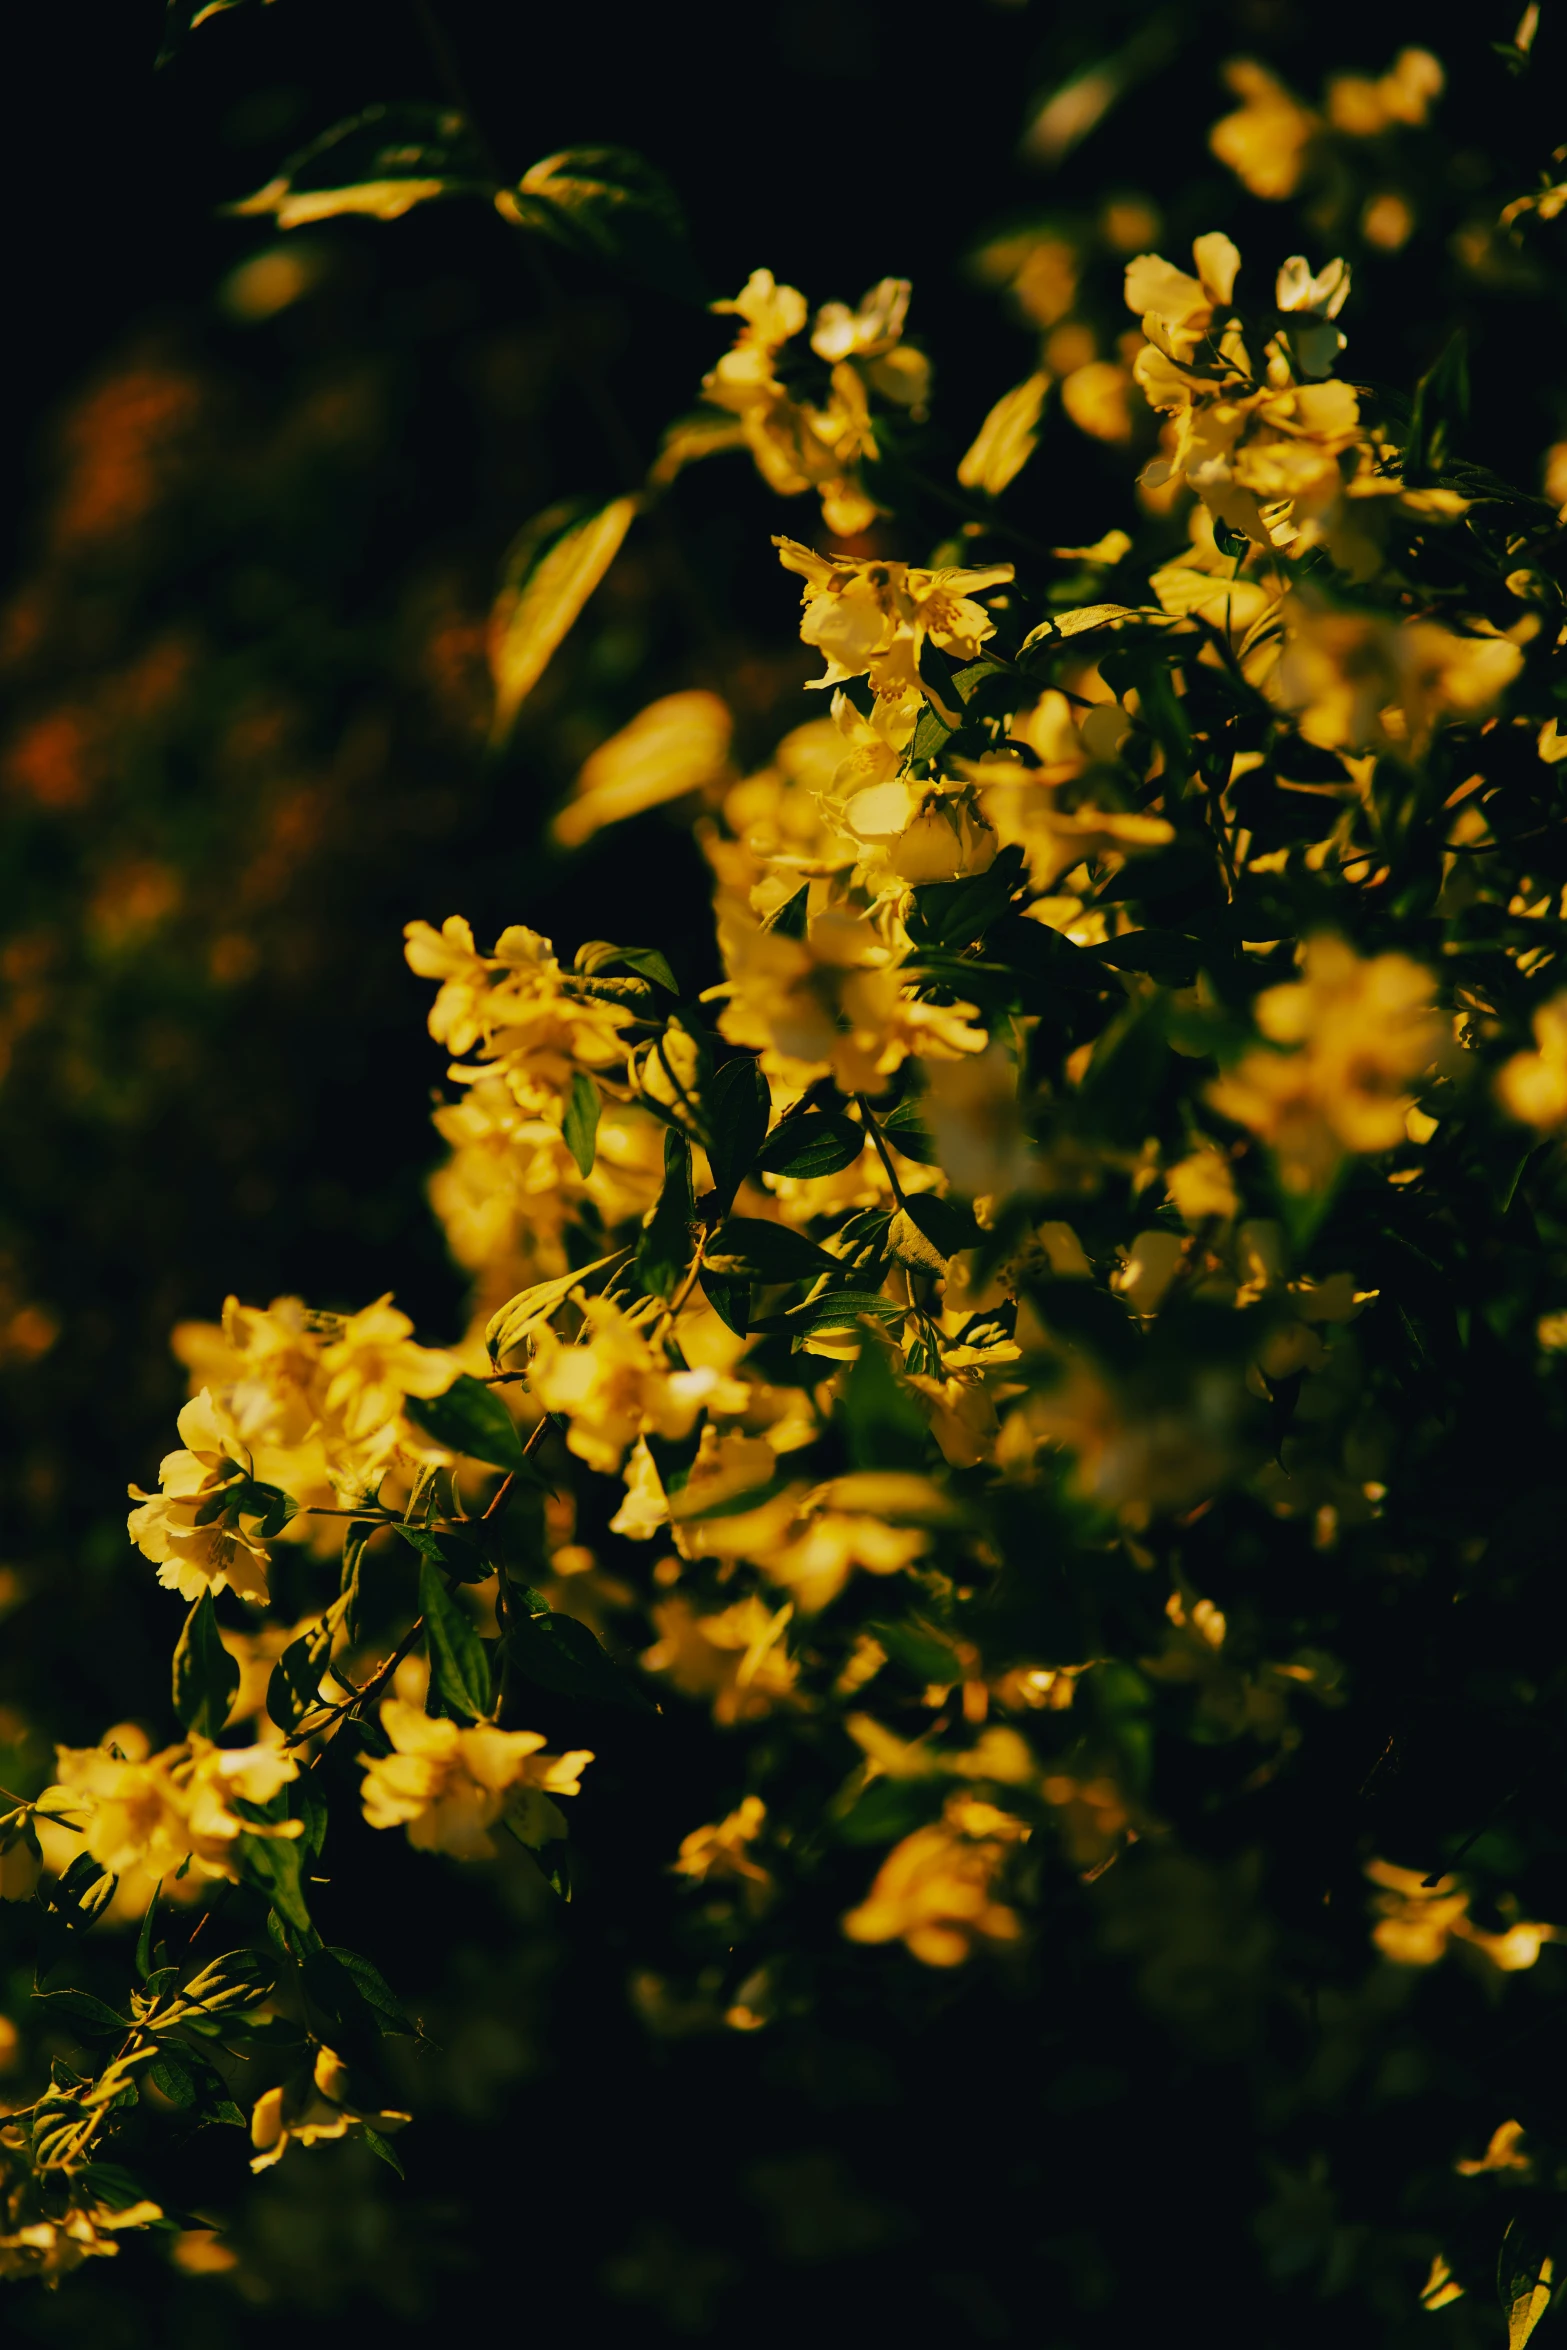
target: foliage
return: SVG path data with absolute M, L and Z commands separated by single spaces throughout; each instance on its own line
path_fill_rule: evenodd
M 90 1745 L 32 1741 L 4 1821 L 6 1894 L 33 1901 L 34 1999 L 1 2148 L 6 2272 L 53 2280 L 141 2229 L 210 2241 L 181 2164 L 194 2131 L 243 2125 L 258 2175 L 346 2140 L 397 2172 L 421 2103 L 385 1882 L 520 1881 L 536 1932 L 648 1822 L 658 1885 L 624 1910 L 632 2003 L 654 2039 L 833 2051 L 885 2009 L 914 2050 L 977 1981 L 1006 2021 L 982 2044 L 977 2004 L 942 2049 L 955 2114 L 984 2061 L 1045 2044 L 1060 2115 L 1113 2096 L 1067 2048 L 1078 2001 L 1113 2072 L 1213 2084 L 1268 2148 L 1273 2193 L 1248 2218 L 1272 2278 L 1296 2276 L 1521 2346 L 1550 2306 L 1567 2152 L 1548 2040 L 1562 1961 L 1550 1613 L 1562 1395 L 1567 891 L 1560 449 L 1540 494 L 1477 451 L 1466 340 L 1445 333 L 1403 386 L 1356 373 L 1355 269 L 1319 241 L 1353 216 L 1373 252 L 1407 242 L 1442 66 L 1409 48 L 1379 77 L 1336 76 L 1315 106 L 1245 59 L 1210 150 L 1260 202 L 1311 197 L 1311 252 L 1253 260 L 1205 217 L 1179 250 L 1131 199 L 1090 238 L 1046 220 L 989 239 L 974 264 L 1040 335 L 1037 363 L 954 445 L 903 278 L 819 307 L 763 266 L 727 301 L 697 401 L 634 481 L 557 496 L 512 540 L 486 631 L 494 716 L 472 731 L 502 761 L 570 662 L 644 531 L 694 632 L 672 689 L 597 735 L 553 833 L 590 856 L 587 906 L 633 944 L 429 909 L 404 935 L 444 1074 L 431 1202 L 472 1288 L 464 1334 L 432 1346 L 394 1303 L 242 1302 L 174 1334 L 191 1386 L 155 1487 L 132 1485 L 131 1565 L 183 1603 L 157 1737 L 125 1718 Z M 477 193 L 552 288 L 545 246 L 679 304 L 694 284 L 675 202 L 655 169 L 612 145 L 556 153 L 511 181 L 459 106 L 365 110 L 300 149 L 236 214 L 291 228 Z M 817 698 L 759 702 L 681 531 L 713 457 L 755 467 Z M 1359 2210 L 1318 2151 L 1323 2111 L 1376 2114 L 1408 2081 L 1466 2068 L 1386 2199 Z M 844 2188 L 828 2169 L 752 2166 L 784 2246 L 896 2247 L 908 2223 Z M 620 826 L 656 811 L 707 863 L 714 945 L 673 925 Z M 1039 481 L 1072 434 L 1124 463 L 1085 542 L 1056 545 Z M 1046 96 L 1028 138 L 1062 155 L 1116 94 L 1101 66 Z M 1545 275 L 1556 191 L 1548 183 L 1495 225 Z M 982 2336 L 1025 2316 L 963 2268 L 950 2298 Z M 972 2225 L 985 2220 L 989 2148 L 948 2149 Z M 589 370 L 615 468 L 629 436 Z M 1496 71 L 1531 70 L 1530 18 Z M 325 1941 L 327 1907 L 372 1955 Z

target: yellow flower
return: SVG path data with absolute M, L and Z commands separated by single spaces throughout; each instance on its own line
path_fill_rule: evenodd
M 1415 1103 L 1408 1084 L 1443 1058 L 1447 1028 L 1434 1007 L 1432 975 L 1399 953 L 1362 960 L 1343 940 L 1321 933 L 1306 943 L 1301 980 L 1265 990 L 1255 1001 L 1254 1018 L 1263 1035 L 1284 1050 L 1253 1049 L 1206 1089 L 1213 1106 L 1269 1143 L 1285 1188 L 1299 1194 L 1326 1187 L 1346 1154 L 1373 1154 L 1394 1148 L 1406 1138 L 1406 1116 Z
M 1497 1073 L 1496 1092 L 1508 1114 L 1543 1131 L 1552 1131 L 1567 1123 L 1567 992 L 1554 996 L 1534 1012 L 1532 1024 L 1538 1050 L 1514 1054 Z
M 405 1398 L 431 1398 L 445 1393 L 459 1373 L 457 1361 L 445 1351 L 423 1348 L 412 1341 L 412 1320 L 391 1305 L 389 1294 L 343 1321 L 335 1338 L 323 1348 L 321 1363 L 326 1382 L 322 1411 L 335 1436 L 334 1452 L 361 1477 L 374 1476 L 400 1450 L 414 1458 L 432 1457 L 431 1443 L 402 1417 Z M 434 1447 L 433 1458 L 448 1457 Z
M 1327 113 L 1334 128 L 1350 136 L 1374 137 L 1394 124 L 1420 126 L 1426 122 L 1431 106 L 1446 86 L 1443 66 L 1431 52 L 1414 47 L 1402 49 L 1389 72 L 1377 78 L 1355 75 L 1334 76 L 1326 86 Z
M 1299 103 L 1279 80 L 1254 60 L 1236 59 L 1224 65 L 1224 77 L 1233 93 L 1243 101 L 1241 107 L 1212 126 L 1208 141 L 1214 155 L 1231 169 L 1253 195 L 1275 201 L 1290 197 L 1300 183 L 1312 139 L 1320 126 L 1318 117 Z
M 1114 361 L 1091 358 L 1071 370 L 1062 380 L 1060 391 L 1062 409 L 1073 424 L 1088 436 L 1114 444 L 1130 440 L 1135 426 L 1130 396 L 1134 379 L 1126 367 Z
M 794 1610 L 791 1602 L 774 1611 L 752 1594 L 721 1611 L 702 1616 L 683 1598 L 675 1596 L 652 1609 L 659 1639 L 640 1659 L 645 1670 L 665 1674 L 684 1695 L 712 1699 L 714 1719 L 721 1727 L 760 1718 L 794 1695 L 799 1668 L 783 1643 Z
M 1523 1971 L 1534 1965 L 1544 1943 L 1562 1939 L 1562 1929 L 1539 1922 L 1516 1922 L 1500 1933 L 1489 1933 L 1475 1924 L 1468 1915 L 1470 1895 L 1451 1874 L 1429 1885 L 1422 1873 L 1377 1859 L 1366 1865 L 1366 1874 L 1381 1890 L 1374 1899 L 1378 1920 L 1371 1937 L 1379 1950 L 1399 1965 L 1426 1966 L 1442 1960 L 1453 1940 L 1473 1948 L 1501 1972 Z
M 181 1409 L 177 1425 L 185 1448 L 165 1455 L 160 1467 L 160 1494 L 151 1496 L 132 1486 L 129 1495 L 141 1505 L 130 1513 L 127 1526 L 132 1540 L 159 1569 L 158 1581 L 188 1601 L 230 1587 L 256 1602 L 267 1599 L 268 1552 L 254 1530 L 265 1511 L 241 1508 L 252 1460 L 231 1413 L 205 1389 Z
M 968 1959 L 977 1941 L 1014 1942 L 1022 1931 L 1016 1912 L 995 1898 L 994 1886 L 1013 1848 L 1030 1834 L 1026 1823 L 995 1806 L 963 1793 L 947 1799 L 941 1820 L 914 1831 L 887 1855 L 863 1904 L 846 1914 L 842 1925 L 848 1938 L 873 1944 L 901 1938 L 913 1956 L 930 1966 L 952 1967 Z
M 385 1757 L 362 1756 L 364 1813 L 372 1828 L 407 1827 L 409 1842 L 420 1850 L 443 1851 L 462 1859 L 492 1857 L 496 1848 L 488 1831 L 507 1812 L 525 1841 L 538 1844 L 565 1837 L 567 1824 L 550 1797 L 579 1793 L 581 1771 L 594 1757 L 584 1749 L 553 1756 L 542 1751 L 546 1740 L 536 1732 L 505 1732 L 485 1722 L 465 1729 L 450 1719 L 432 1717 L 398 1698 L 387 1699 L 380 1708 L 380 1722 L 395 1751 Z
M 730 1041 L 760 1050 L 765 1072 L 796 1092 L 830 1072 L 845 1093 L 878 1092 L 911 1053 L 945 1059 L 983 1048 L 985 1038 L 972 1005 L 938 1006 L 917 1001 L 890 965 L 889 954 L 869 920 L 847 908 L 828 908 L 811 920 L 803 940 L 766 929 L 732 899 L 719 899 L 719 939 L 729 977 L 719 1030 Z
M 1229 307 L 1242 258 L 1231 239 L 1220 231 L 1198 236 L 1192 247 L 1197 276 L 1182 272 L 1156 254 L 1141 254 L 1128 263 L 1125 274 L 1126 306 L 1141 318 L 1144 335 L 1167 357 L 1181 364 L 1189 363 L 1208 340 L 1216 313 Z
M 458 1056 L 479 1049 L 481 1066 L 455 1066 L 450 1073 L 458 1083 L 472 1084 L 498 1073 L 521 1109 L 559 1124 L 575 1070 L 606 1071 L 619 1066 L 625 1051 L 620 1032 L 633 1015 L 621 1004 L 575 992 L 574 975 L 563 972 L 550 941 L 518 924 L 503 931 L 490 958 L 477 956 L 467 922 L 451 916 L 439 934 L 422 921 L 408 924 L 405 932 L 407 960 L 419 975 L 443 980 L 428 1022 L 432 1036 Z
M 233 1799 L 263 1805 L 299 1774 L 296 1758 L 273 1743 L 228 1750 L 195 1735 L 186 1743 L 137 1760 L 105 1748 L 57 1749 L 58 1782 L 39 1798 L 40 1807 L 74 1826 L 85 1850 L 112 1876 L 140 1870 L 161 1881 L 188 1861 L 197 1877 L 239 1879 L 233 1846 L 241 1832 L 290 1840 L 303 1832 L 297 1819 L 258 1826 L 233 1810 Z
M 915 569 L 901 563 L 822 556 L 797 542 L 775 537 L 783 566 L 804 578 L 802 640 L 822 653 L 828 667 L 815 686 L 836 685 L 865 674 L 876 694 L 900 697 L 914 690 L 932 698 L 919 666 L 921 647 L 928 641 L 958 660 L 972 660 L 994 632 L 994 622 L 975 598 L 981 590 L 1008 582 L 1015 576 L 1011 563 L 976 569 Z
M 1417 751 L 1442 718 L 1478 719 L 1491 708 L 1521 668 L 1523 656 L 1518 644 L 1494 635 L 1461 636 L 1431 620 L 1400 621 L 1382 614 L 1329 610 L 1293 594 L 1284 602 L 1285 642 L 1274 681 L 1277 699 L 1297 713 L 1301 735 L 1324 747 L 1360 751 L 1404 742 Z
M 963 487 L 982 490 L 987 496 L 998 497 L 1016 476 L 1037 447 L 1041 410 L 1051 379 L 1047 373 L 1036 372 L 1002 396 L 989 411 L 975 440 L 957 467 L 957 479 Z
M 627 1451 L 644 1431 L 677 1438 L 690 1432 L 700 1412 L 734 1413 L 744 1409 L 749 1389 L 712 1367 L 675 1371 L 649 1343 L 642 1330 L 605 1296 L 584 1300 L 584 1336 L 579 1344 L 564 1343 L 547 1325 L 537 1333 L 528 1381 L 543 1409 L 569 1420 L 568 1447 L 592 1468 L 607 1475 L 618 1472 Z
M 672 1871 L 703 1883 L 713 1880 L 743 1880 L 763 1887 L 771 1883 L 769 1872 L 753 1858 L 748 1849 L 764 1830 L 767 1806 L 759 1796 L 750 1795 L 719 1823 L 697 1828 L 683 1838 Z
M 1343 259 L 1335 259 L 1314 277 L 1304 256 L 1295 255 L 1284 261 L 1276 281 L 1276 300 L 1279 310 L 1300 316 L 1302 323 L 1290 329 L 1290 347 L 1302 372 L 1311 377 L 1326 376 L 1345 344 L 1345 336 L 1333 324 L 1350 291 L 1350 271 Z
M 256 2151 L 250 2166 L 257 2173 L 276 2165 L 292 2142 L 305 2146 L 340 2139 L 356 2129 L 370 2128 L 383 2136 L 406 2125 L 413 2117 L 403 2111 L 367 2109 L 351 2101 L 347 2067 L 335 2051 L 324 2045 L 319 2048 L 308 2082 L 271 2088 L 258 2099 L 252 2113 L 251 2140 Z

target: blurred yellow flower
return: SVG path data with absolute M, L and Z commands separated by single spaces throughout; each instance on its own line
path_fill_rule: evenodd
M 850 1939 L 873 1944 L 900 1938 L 915 1958 L 930 1966 L 952 1967 L 968 1959 L 977 1941 L 1011 1942 L 1022 1932 L 1016 1912 L 995 1897 L 994 1887 L 1013 1849 L 1030 1834 L 1026 1823 L 994 1805 L 963 1793 L 948 1797 L 941 1819 L 911 1833 L 887 1855 L 864 1902 L 845 1915 L 842 1928 Z

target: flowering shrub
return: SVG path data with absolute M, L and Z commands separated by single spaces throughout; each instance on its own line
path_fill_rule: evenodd
M 853 1962 L 910 1977 L 1021 1964 L 1077 1887 L 1106 1885 L 1108 1950 L 1180 1941 L 1208 1815 L 1292 1786 L 1307 1806 L 1338 1801 L 1337 1720 L 1358 1679 L 1385 1700 L 1387 1753 L 1407 1739 L 1386 1644 L 1423 1640 L 1463 1674 L 1445 1609 L 1490 1610 L 1517 1536 L 1476 1516 L 1459 1458 L 1482 1384 L 1546 1460 L 1563 1431 L 1560 1233 L 1567 1068 L 1560 801 L 1564 550 L 1556 507 L 1465 458 L 1465 364 L 1451 344 L 1407 392 L 1356 380 L 1351 270 L 1318 254 L 1260 267 L 1214 230 L 1179 255 L 1125 255 L 1126 357 L 1063 370 L 1063 411 L 1088 438 L 1141 441 L 1139 531 L 1054 547 L 1015 527 L 1007 497 L 1036 453 L 1052 370 L 1004 391 L 934 492 L 923 453 L 940 392 L 903 279 L 818 307 L 762 267 L 716 313 L 741 322 L 640 485 L 596 510 L 548 513 L 517 542 L 490 636 L 501 739 L 634 530 L 670 515 L 691 465 L 749 460 L 778 500 L 819 500 L 818 544 L 778 532 L 779 619 L 821 663 L 814 708 L 748 773 L 732 764 L 730 710 L 706 685 L 665 697 L 592 753 L 555 829 L 571 845 L 660 803 L 685 812 L 712 873 L 716 981 L 693 985 L 689 941 L 547 937 L 513 923 L 484 951 L 460 910 L 407 923 L 407 965 L 427 984 L 445 1159 L 431 1193 L 476 1304 L 460 1339 L 426 1346 L 389 1294 L 347 1315 L 281 1297 L 175 1333 L 193 1388 L 153 1490 L 132 1485 L 128 1563 L 171 1593 L 171 1708 L 185 1735 L 158 1751 L 123 1724 L 8 1803 L 5 1892 L 40 1902 L 39 2001 L 81 2039 L 0 2132 L 0 2269 L 51 2278 L 165 2218 L 151 2118 L 248 2127 L 257 2172 L 349 2133 L 398 2165 L 396 1954 L 327 1944 L 313 1887 L 346 1814 L 408 1840 L 432 1873 L 492 1860 L 508 1836 L 564 1897 L 588 1746 L 552 1753 L 534 1710 L 612 1740 L 618 1716 L 684 1714 L 736 1753 L 732 1809 L 669 1820 L 668 1869 L 716 1905 L 715 2029 L 763 2030 L 797 1993 L 793 1917 L 830 1900 Z M 369 114 L 295 158 L 244 209 L 290 225 L 480 193 L 523 238 L 590 241 L 674 273 L 681 255 L 667 192 L 634 156 L 581 149 L 502 185 L 452 114 L 390 132 Z M 1364 1969 L 1474 1968 L 1497 1997 L 1561 1936 L 1481 1842 L 1509 1802 L 1505 1771 L 1453 1783 L 1438 1824 L 1388 1857 L 1343 1806 L 1323 1828 L 1318 1899 L 1361 1903 Z M 1280 201 L 1341 142 L 1424 121 L 1443 82 L 1435 58 L 1406 50 L 1381 79 L 1337 78 L 1320 115 L 1249 63 L 1211 146 L 1257 197 Z M 1426 2292 L 1442 2307 L 1496 2260 L 1515 2346 L 1550 2297 L 1552 2119 L 1495 2114 L 1497 2160 L 1534 2200 L 1453 2210 Z M 117 2004 L 61 1982 L 89 1935 L 132 1924 L 135 1957 Z M 1052 266 L 1034 253 L 1009 278 L 1059 332 Z M 1179 2013 L 1168 1951 L 1148 1960 L 1150 2005 Z

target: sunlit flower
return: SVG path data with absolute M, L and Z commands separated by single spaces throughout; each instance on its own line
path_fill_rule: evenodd
M 496 1849 L 489 1831 L 506 1813 L 525 1842 L 537 1845 L 565 1837 L 567 1824 L 551 1798 L 578 1794 L 582 1769 L 594 1758 L 586 1749 L 550 1756 L 540 1733 L 503 1731 L 486 1722 L 463 1728 L 447 1717 L 433 1717 L 399 1698 L 389 1698 L 380 1707 L 380 1722 L 394 1750 L 387 1756 L 362 1755 L 364 1816 L 372 1828 L 406 1827 L 410 1844 L 421 1850 L 442 1851 L 463 1859 L 492 1857 Z
M 1012 1942 L 1022 1931 L 1016 1912 L 995 1897 L 994 1888 L 1013 1848 L 1030 1834 L 1026 1824 L 1013 1815 L 967 1794 L 949 1796 L 941 1819 L 911 1833 L 887 1855 L 864 1902 L 844 1916 L 843 1930 L 851 1940 L 872 1943 L 901 1939 L 914 1957 L 931 1966 L 952 1967 L 968 1959 L 977 1941 Z

